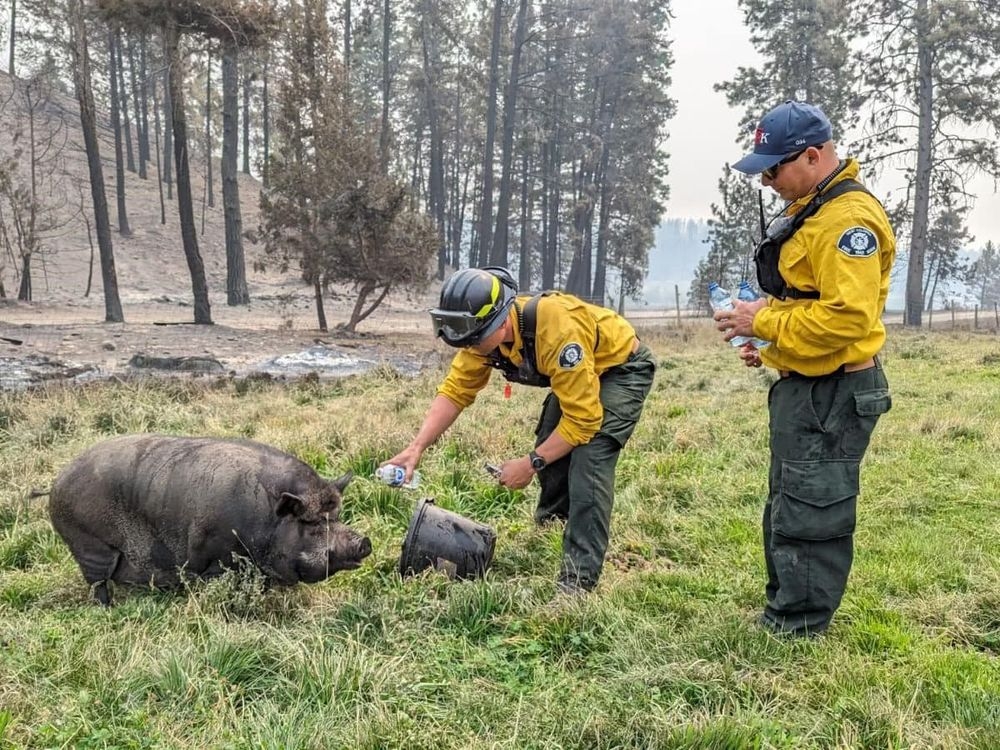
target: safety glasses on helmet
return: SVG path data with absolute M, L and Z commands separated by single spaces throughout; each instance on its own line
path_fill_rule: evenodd
M 440 309 L 431 309 L 430 314 L 435 335 L 444 338 L 447 343 L 454 346 L 473 346 L 482 338 L 482 334 L 492 318 L 491 316 L 479 317 L 471 313 L 444 310 Z
M 447 281 L 442 289 L 440 306 L 429 311 L 435 335 L 454 347 L 466 347 L 475 346 L 500 328 L 517 293 L 517 284 L 507 269 L 499 266 L 489 266 L 479 269 L 464 269 L 457 272 Z

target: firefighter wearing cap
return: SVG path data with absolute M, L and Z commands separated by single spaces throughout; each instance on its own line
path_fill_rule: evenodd
M 882 205 L 857 182 L 860 167 L 854 159 L 838 159 L 829 121 L 816 106 L 789 100 L 766 114 L 757 128 L 754 151 L 733 166 L 740 172 L 762 175 L 762 184 L 775 190 L 788 204 L 776 223 L 798 228 L 789 236 L 777 232 L 777 243 L 764 238 L 756 250 L 759 283 L 769 297 L 753 302 L 736 302 L 734 311 L 714 314 L 727 340 L 737 335 L 751 335 L 772 342 L 766 349 L 741 348 L 741 356 L 748 366 L 768 365 L 780 374 L 769 394 L 770 450 L 769 494 L 763 516 L 764 551 L 768 578 L 761 625 L 778 634 L 813 635 L 825 631 L 840 604 L 852 564 L 860 465 L 877 421 L 892 406 L 887 381 L 877 357 L 887 334 L 881 321 L 895 255 L 895 237 Z
M 499 483 L 511 489 L 524 488 L 537 473 L 541 487 L 535 521 L 564 520 L 563 557 L 557 584 L 565 592 L 589 591 L 598 583 L 608 543 L 617 457 L 636 425 L 652 383 L 655 366 L 650 350 L 639 342 L 631 325 L 611 310 L 586 303 L 572 295 L 552 292 L 535 298 L 517 294 L 517 285 L 506 268 L 491 267 L 457 271 L 442 287 L 439 306 L 430 312 L 436 335 L 458 350 L 415 438 L 388 463 L 404 466 L 409 477 L 426 449 L 439 438 L 487 384 L 494 369 L 501 369 L 510 380 L 549 388 L 535 432 L 534 451 L 502 462 Z M 527 305 L 534 304 L 534 358 L 531 362 L 530 332 L 524 329 Z

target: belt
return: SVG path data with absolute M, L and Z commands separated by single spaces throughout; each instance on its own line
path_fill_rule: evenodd
M 782 378 L 792 377 L 815 378 L 833 376 L 865 370 L 875 367 L 879 364 L 877 355 L 859 363 L 847 363 L 843 364 L 833 372 L 822 375 L 814 376 L 804 375 L 795 371 L 787 370 L 778 370 L 778 374 Z

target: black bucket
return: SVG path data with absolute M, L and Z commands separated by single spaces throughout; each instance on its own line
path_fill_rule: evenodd
M 467 579 L 478 577 L 484 574 L 492 559 L 496 540 L 496 535 L 493 529 L 470 520 L 460 515 L 436 506 L 433 498 L 424 498 L 417 502 L 403 545 L 399 568 L 402 576 L 418 573 L 429 567 L 446 574 L 451 578 Z

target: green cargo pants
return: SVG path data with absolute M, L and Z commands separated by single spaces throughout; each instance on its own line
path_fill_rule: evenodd
M 655 366 L 651 352 L 644 344 L 624 363 L 605 372 L 600 379 L 600 399 L 604 414 L 600 429 L 589 442 L 575 447 L 569 454 L 547 466 L 538 474 L 541 491 L 535 518 L 540 524 L 557 518 L 567 521 L 563 536 L 563 555 L 559 581 L 588 590 L 596 585 L 600 576 L 609 539 L 610 519 L 613 505 L 615 470 L 619 454 L 633 432 L 652 384 Z M 536 431 L 536 446 L 541 444 L 555 429 L 563 413 L 558 400 L 551 391 L 545 399 Z
M 879 416 L 892 407 L 887 381 L 880 365 L 865 370 L 813 378 L 795 375 L 778 380 L 770 389 L 769 400 L 771 463 L 769 477 L 769 497 L 763 513 L 764 548 L 768 579 L 766 587 L 767 603 L 760 623 L 776 632 L 802 635 L 821 632 L 827 628 L 844 594 L 853 558 L 853 534 L 855 527 L 860 464 Z

